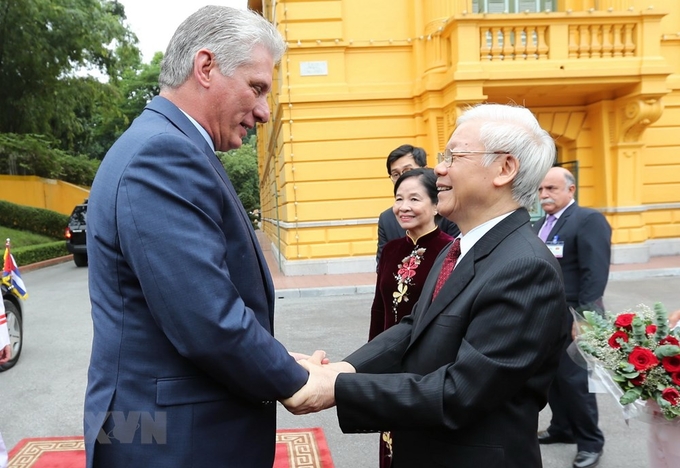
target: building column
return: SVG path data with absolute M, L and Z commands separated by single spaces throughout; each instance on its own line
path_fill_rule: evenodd
M 645 245 L 649 235 L 643 215 L 644 211 L 643 202 L 643 160 L 645 147 L 640 138 L 645 129 L 652 123 L 659 119 L 663 112 L 661 97 L 657 95 L 638 95 L 619 99 L 613 102 L 613 115 L 601 116 L 608 120 L 608 126 L 602 126 L 604 130 L 609 129 L 614 138 L 609 149 L 609 157 L 604 166 L 606 185 L 606 206 L 605 211 L 613 229 L 612 263 L 643 263 L 650 259 L 649 247 Z

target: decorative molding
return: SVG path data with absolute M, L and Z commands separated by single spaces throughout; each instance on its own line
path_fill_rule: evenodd
M 324 221 L 300 222 L 293 222 L 293 223 L 277 220 L 273 218 L 263 218 L 262 221 L 270 223 L 273 225 L 286 229 L 315 228 L 350 226 L 377 224 L 379 219 L 377 218 L 334 220 Z
M 643 131 L 651 124 L 656 121 L 661 117 L 664 108 L 661 96 L 654 95 L 648 96 L 638 96 L 632 99 L 625 100 L 620 103 L 618 107 L 617 117 L 619 130 L 618 135 L 619 142 L 626 143 L 634 143 L 638 142 Z
M 549 132 L 554 139 L 563 143 L 565 139 L 569 141 L 576 141 L 583 127 L 583 123 L 587 117 L 587 112 L 583 110 L 568 110 L 566 111 L 539 111 L 536 116 L 542 128 Z
M 680 203 L 663 203 L 659 204 L 652 204 L 635 206 L 621 207 L 605 207 L 595 208 L 596 210 L 601 212 L 605 214 L 628 213 L 637 213 L 650 211 L 657 210 L 675 210 L 680 209 Z

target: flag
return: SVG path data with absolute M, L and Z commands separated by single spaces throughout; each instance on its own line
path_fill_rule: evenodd
M 2 276 L 2 281 L 8 288 L 11 291 L 20 298 L 24 299 L 27 298 L 27 293 L 26 288 L 22 279 L 17 265 L 13 257 L 10 252 L 10 239 L 7 239 L 6 242 L 4 256 L 4 266 Z

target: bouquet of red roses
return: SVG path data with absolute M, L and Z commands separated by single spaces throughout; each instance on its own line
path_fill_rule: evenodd
M 677 331 L 669 329 L 666 309 L 661 303 L 656 303 L 653 309 L 641 304 L 635 309 L 616 314 L 608 312 L 603 316 L 595 312 L 585 311 L 579 325 L 580 332 L 575 342 L 581 353 L 588 361 L 604 368 L 621 391 L 619 401 L 625 407 L 635 403 L 653 401 L 658 405 L 658 409 L 668 421 L 680 416 L 680 341 Z

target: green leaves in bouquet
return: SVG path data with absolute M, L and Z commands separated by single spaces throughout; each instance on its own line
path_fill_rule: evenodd
M 673 405 L 662 397 L 658 395 L 654 400 L 658 405 L 662 413 L 667 420 L 671 420 L 680 415 L 680 407 L 676 405 Z
M 648 347 L 650 344 L 652 340 L 648 339 L 645 331 L 646 325 L 642 319 L 638 315 L 633 319 L 632 326 L 632 337 L 634 341 L 642 346 Z
M 613 377 L 615 381 L 620 383 L 625 382 L 631 379 L 637 378 L 640 374 L 635 368 L 632 364 L 628 363 L 620 362 L 615 374 Z
M 627 405 L 641 398 L 642 394 L 642 387 L 634 387 L 627 390 L 621 397 L 619 401 L 623 405 Z
M 655 351 L 655 355 L 659 358 L 675 356 L 680 354 L 680 347 L 675 345 L 662 345 L 657 347 Z
M 653 307 L 655 318 L 655 323 L 657 327 L 655 334 L 655 341 L 658 342 L 664 338 L 669 335 L 670 331 L 668 324 L 668 313 L 666 309 L 662 303 L 656 302 Z

